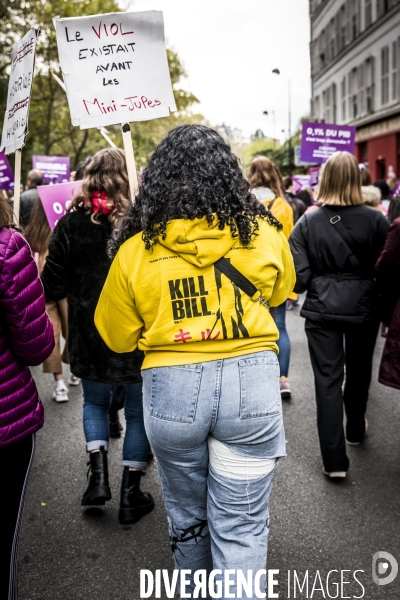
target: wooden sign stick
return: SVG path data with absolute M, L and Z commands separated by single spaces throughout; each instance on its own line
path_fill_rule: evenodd
M 117 148 L 116 144 L 114 144 L 114 143 L 109 137 L 103 130 L 100 126 L 98 129 L 102 136 L 104 137 L 111 147 L 116 148 Z
M 123 123 L 121 125 L 124 148 L 127 167 L 129 182 L 132 203 L 134 203 L 136 196 L 138 192 L 138 181 L 135 161 L 130 127 L 130 123 Z
M 15 224 L 18 228 L 19 224 L 20 206 L 21 177 L 21 149 L 17 149 L 15 152 L 15 163 L 14 186 L 14 204 L 13 208 L 14 214 Z

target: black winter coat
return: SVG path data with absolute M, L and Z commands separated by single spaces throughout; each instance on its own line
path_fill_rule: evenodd
M 329 221 L 332 215 L 324 207 L 306 214 L 297 223 L 289 240 L 294 260 L 297 278 L 295 293 L 308 292 L 300 314 L 309 320 L 323 322 L 336 322 L 360 324 L 378 319 L 377 287 L 374 277 L 374 265 L 384 245 L 389 225 L 380 211 L 363 205 L 345 207 L 332 207 L 358 248 L 357 254 L 363 257 L 362 267 L 335 228 Z
M 109 349 L 100 336 L 94 324 L 94 315 L 98 300 L 109 271 L 111 263 L 106 253 L 107 241 L 111 233 L 111 227 L 107 216 L 100 217 L 100 224 L 93 223 L 89 215 L 85 214 L 82 209 L 64 216 L 55 227 L 49 246 L 49 251 L 41 277 L 46 297 L 53 300 L 68 299 L 68 347 L 71 364 L 71 370 L 76 376 L 98 382 L 113 384 L 127 384 L 141 381 L 140 370 L 144 355 L 140 351 L 118 354 Z
M 379 381 L 383 384 L 400 390 L 400 218 L 396 218 L 391 224 L 384 249 L 376 265 L 377 276 L 382 295 L 384 308 L 383 321 L 389 328 L 380 366 L 379 377 Z

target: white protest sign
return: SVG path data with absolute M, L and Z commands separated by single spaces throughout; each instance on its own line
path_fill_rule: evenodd
M 11 53 L 11 69 L 8 90 L 7 102 L 1 141 L 0 152 L 4 147 L 6 155 L 24 147 L 27 129 L 29 109 L 34 71 L 35 52 L 37 36 L 39 32 L 32 28 L 20 41 L 15 44 Z
M 176 110 L 168 66 L 164 34 L 163 13 L 158 11 L 114 13 L 83 17 L 62 19 L 58 17 L 54 19 L 61 67 L 70 109 L 72 124 L 79 125 L 81 129 L 137 121 L 144 121 L 168 116 L 171 110 Z

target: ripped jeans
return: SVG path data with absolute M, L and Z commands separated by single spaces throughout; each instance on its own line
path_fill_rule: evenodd
M 147 435 L 156 456 L 168 517 L 171 545 L 177 570 L 190 569 L 186 591 L 192 595 L 196 585 L 194 570 L 222 570 L 222 575 L 215 578 L 223 580 L 224 570 L 231 569 L 235 571 L 229 578 L 234 581 L 237 569 L 247 575 L 248 568 L 255 574 L 266 567 L 269 520 L 268 505 L 276 459 L 285 456 L 285 441 L 279 385 L 279 365 L 275 352 L 265 351 L 238 357 L 189 365 L 148 369 L 143 371 L 144 418 Z M 260 589 L 265 590 L 265 576 L 261 577 Z M 255 594 L 243 597 L 256 598 Z

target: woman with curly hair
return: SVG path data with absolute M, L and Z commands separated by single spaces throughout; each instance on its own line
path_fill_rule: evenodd
M 171 544 L 177 569 L 190 569 L 189 584 L 192 592 L 196 585 L 196 570 L 230 569 L 256 572 L 265 568 L 268 530 L 268 503 L 276 460 L 286 454 L 279 384 L 279 368 L 276 354 L 278 330 L 267 308 L 281 305 L 294 286 L 294 268 L 289 248 L 280 224 L 266 207 L 253 197 L 230 148 L 215 131 L 201 125 L 185 125 L 172 130 L 160 144 L 150 160 L 135 202 L 120 229 L 114 230 L 111 251 L 115 256 L 96 310 L 95 323 L 103 340 L 114 352 L 131 352 L 137 347 L 144 350 L 143 379 L 145 427 L 157 460 L 169 522 Z M 266 578 L 260 573 L 262 590 Z
M 125 412 L 127 425 L 123 448 L 123 472 L 119 518 L 121 523 L 135 522 L 154 507 L 153 497 L 140 491 L 140 479 L 146 466 L 149 447 L 143 423 L 141 366 L 144 354 L 134 349 L 123 354 L 118 354 L 107 347 L 94 327 L 94 312 L 110 267 L 110 261 L 107 254 L 107 244 L 113 228 L 117 227 L 130 204 L 128 179 L 125 157 L 121 149 L 107 148 L 98 152 L 86 167 L 81 192 L 74 199 L 67 213 L 58 223 L 54 230 L 49 246 L 49 250 L 42 277 L 46 298 L 56 301 L 68 297 L 68 347 L 72 372 L 82 379 L 84 401 L 83 424 L 90 460 L 91 474 L 88 485 L 82 499 L 82 505 L 104 505 L 111 497 L 108 475 L 107 457 L 109 438 L 108 410 L 110 403 L 112 386 L 122 384 L 126 385 Z

